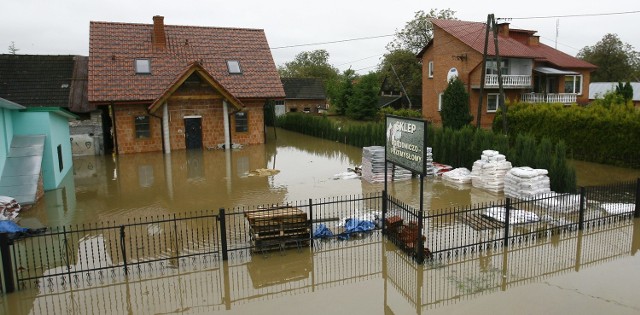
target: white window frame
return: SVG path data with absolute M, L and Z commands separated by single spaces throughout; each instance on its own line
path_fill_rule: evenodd
M 487 107 L 487 113 L 495 113 L 499 107 L 499 100 L 500 94 L 498 93 L 488 93 L 487 96 L 487 104 L 486 109 Z M 495 109 L 490 109 L 489 107 L 490 101 L 490 97 L 495 97 L 495 101 L 494 103 Z
M 444 92 L 440 92 L 442 93 L 439 93 L 438 98 L 438 111 L 439 113 L 442 109 L 443 102 L 443 98 Z
M 146 58 L 136 58 L 134 62 L 134 66 L 136 74 L 150 74 L 151 72 L 151 68 L 150 59 Z
M 565 75 L 565 79 L 564 84 L 565 87 L 564 92 L 567 93 L 572 93 L 578 95 L 582 95 L 582 91 L 583 75 L 579 74 L 581 75 Z M 567 80 L 568 78 L 572 78 L 572 91 L 568 92 L 567 91 Z M 579 82 L 579 84 L 576 84 L 576 78 L 580 77 Z
M 428 66 L 428 78 L 433 78 L 434 74 L 434 65 L 433 61 L 429 61 Z
M 239 60 L 227 60 L 227 65 L 229 74 L 241 74 L 243 73 L 241 65 Z

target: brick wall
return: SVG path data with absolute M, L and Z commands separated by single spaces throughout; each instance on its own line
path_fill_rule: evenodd
M 118 153 L 122 154 L 146 152 L 158 151 L 162 151 L 161 119 L 156 117 L 148 115 L 146 109 L 148 105 L 131 105 L 115 104 L 113 107 L 113 112 L 115 124 L 115 129 Z M 136 116 L 149 116 L 150 128 L 150 137 L 143 139 L 136 138 L 135 131 L 135 120 Z
M 305 108 L 308 108 L 310 111 L 310 113 L 318 113 L 318 106 L 323 107 L 325 106 L 325 100 L 315 99 L 297 99 L 293 100 L 288 98 L 285 103 L 286 112 L 304 112 Z

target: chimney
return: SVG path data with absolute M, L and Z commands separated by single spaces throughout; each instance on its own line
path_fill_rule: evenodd
M 528 41 L 528 45 L 531 46 L 539 46 L 539 36 L 533 36 L 533 35 L 529 37 Z
M 509 23 L 500 23 L 502 24 L 498 24 L 498 34 L 501 36 L 505 37 L 509 37 Z
M 157 15 L 153 17 L 153 30 L 152 39 L 153 47 L 159 49 L 166 49 L 166 37 L 164 27 L 164 17 Z

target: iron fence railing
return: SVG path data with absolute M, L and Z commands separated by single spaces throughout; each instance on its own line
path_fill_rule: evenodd
M 50 228 L 43 234 L 30 235 L 13 241 L 0 234 L 0 250 L 3 266 L 2 278 L 6 292 L 12 292 L 16 283 L 20 287 L 60 287 L 74 289 L 97 283 L 122 281 L 131 276 L 159 277 L 169 270 L 184 268 L 191 269 L 230 258 L 240 260 L 255 254 L 264 255 L 273 250 L 312 248 L 317 251 L 332 249 L 337 243 L 325 240 L 366 239 L 372 230 L 382 230 L 383 234 L 401 249 L 421 263 L 423 258 L 446 261 L 467 255 L 503 248 L 522 248 L 551 241 L 554 236 L 589 229 L 595 229 L 640 216 L 640 179 L 633 182 L 581 188 L 579 194 L 552 194 L 526 200 L 508 199 L 473 206 L 426 211 L 421 217 L 417 209 L 384 192 L 367 195 L 335 197 L 282 204 L 245 207 L 130 220 L 125 224 L 106 223 Z

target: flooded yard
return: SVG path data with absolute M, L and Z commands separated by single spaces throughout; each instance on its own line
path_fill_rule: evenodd
M 3 314 L 252 314 L 402 314 L 443 313 L 507 314 L 526 313 L 638 314 L 640 303 L 635 296 L 640 288 L 640 223 L 637 218 L 581 233 L 555 235 L 547 242 L 486 251 L 419 266 L 376 232 L 347 241 L 314 241 L 314 249 L 303 248 L 265 254 L 240 252 L 227 262 L 215 257 L 199 257 L 136 273 L 135 268 L 127 278 L 117 274 L 84 275 L 72 290 L 46 286 L 4 295 L 0 307 Z M 23 219 L 49 226 L 75 226 L 98 222 L 122 224 L 135 219 L 242 206 L 281 204 L 317 198 L 375 193 L 383 189 L 383 183 L 371 183 L 358 179 L 342 179 L 335 176 L 361 163 L 361 149 L 277 129 L 277 140 L 271 129 L 268 143 L 231 152 L 213 150 L 109 156 L 74 158 L 74 176 L 67 178 L 63 188 L 46 193 L 43 202 L 22 214 Z M 467 187 L 462 189 L 448 186 L 439 179 L 427 178 L 425 182 L 425 210 L 434 213 L 443 209 L 503 199 L 502 195 Z M 575 161 L 579 185 L 594 185 L 632 180 L 640 177 L 640 171 Z M 413 206 L 418 207 L 420 184 L 415 180 L 390 183 L 389 193 Z M 93 238 L 80 241 L 96 244 L 101 240 Z M 270 174 L 265 169 L 278 170 Z

